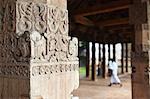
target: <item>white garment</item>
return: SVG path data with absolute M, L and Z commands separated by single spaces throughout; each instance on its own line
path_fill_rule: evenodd
M 118 66 L 116 62 L 112 62 L 112 68 L 113 72 L 111 78 L 111 83 L 121 83 L 120 79 L 119 79 L 117 74 Z
M 113 70 L 113 68 L 112 61 L 109 61 L 108 66 L 109 69 Z

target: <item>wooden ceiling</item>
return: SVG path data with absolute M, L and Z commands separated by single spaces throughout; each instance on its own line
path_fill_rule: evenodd
M 129 8 L 132 3 L 131 0 L 68 0 L 69 19 L 70 23 L 70 35 L 75 36 L 79 38 L 79 40 L 92 41 L 94 41 L 104 43 L 113 43 L 126 42 L 130 42 L 132 41 L 133 27 L 132 25 L 129 25 Z

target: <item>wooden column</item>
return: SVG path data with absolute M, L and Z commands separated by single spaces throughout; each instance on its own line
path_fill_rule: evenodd
M 105 77 L 106 79 L 107 74 L 106 76 L 106 59 L 105 61 L 106 57 L 105 55 L 106 49 L 105 48 L 105 44 L 103 44 L 103 48 L 102 51 L 103 49 L 103 54 L 102 67 L 103 74 L 102 74 L 104 79 Z
M 103 60 L 101 58 L 102 53 L 101 52 L 101 44 L 99 44 L 99 61 Z
M 108 62 L 110 59 L 110 44 L 108 44 Z
M 126 48 L 125 47 L 126 50 L 126 72 L 128 72 L 128 43 L 125 44 Z
M 114 43 L 113 46 L 113 58 L 116 62 L 116 47 Z
M 121 72 L 123 75 L 124 71 L 124 43 L 121 43 Z
M 149 70 L 148 72 L 149 64 L 149 53 L 148 55 L 149 50 L 145 49 L 145 45 L 148 46 L 149 46 L 149 42 L 148 44 L 149 39 L 148 35 L 150 34 L 149 32 L 149 28 L 147 23 L 150 22 L 150 14 L 147 13 L 150 12 L 148 0 L 133 0 L 131 1 L 133 2 L 129 9 L 130 13 L 130 24 L 133 24 L 134 26 L 134 32 L 135 30 L 133 37 L 135 37 L 131 40 L 133 40 L 132 45 L 132 99 L 150 99 L 150 93 L 149 76 Z M 145 2 L 147 1 L 147 3 Z
M 99 44 L 99 60 L 98 71 L 98 75 L 99 77 L 101 73 L 100 68 L 101 70 L 101 44 Z
M 90 58 L 90 54 L 89 47 L 89 42 L 86 42 L 86 77 L 89 77 L 90 73 L 90 60 L 89 62 Z
M 92 80 L 95 81 L 96 79 L 96 64 L 95 59 L 96 61 L 95 52 L 96 48 L 95 47 L 95 42 L 92 42 Z

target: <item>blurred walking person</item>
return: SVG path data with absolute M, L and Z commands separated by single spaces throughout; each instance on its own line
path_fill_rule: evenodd
M 121 82 L 117 74 L 118 72 L 118 66 L 114 59 L 111 59 L 109 62 L 109 68 L 111 72 L 111 73 L 110 77 L 111 76 L 110 80 L 110 84 L 107 86 L 112 86 L 114 84 L 118 84 L 116 85 L 120 84 L 118 85 L 122 86 Z

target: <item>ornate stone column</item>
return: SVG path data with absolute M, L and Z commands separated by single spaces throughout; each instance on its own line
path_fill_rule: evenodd
M 68 36 L 68 13 L 66 4 L 67 0 L 0 0 L 1 4 L 4 4 L 0 8 L 0 69 L 0 95 L 1 93 L 0 99 L 10 99 L 8 98 L 17 99 L 61 99 L 70 99 L 70 95 L 72 91 L 78 87 L 79 83 L 78 60 L 77 56 L 78 54 L 78 41 L 76 38 L 72 38 Z

